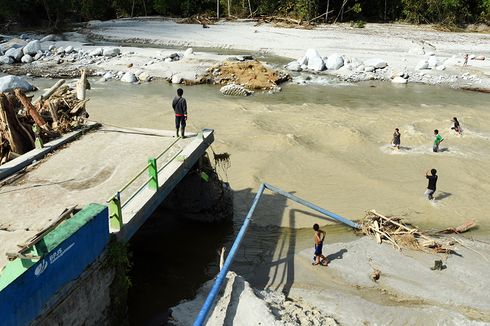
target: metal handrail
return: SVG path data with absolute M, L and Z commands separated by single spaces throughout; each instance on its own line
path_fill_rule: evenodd
M 183 152 L 183 149 L 180 150 L 169 160 L 159 169 L 158 170 L 157 169 L 158 173 L 162 171 L 165 168 L 176 158 Z
M 265 189 L 269 189 L 271 191 L 286 197 L 318 212 L 332 218 L 353 228 L 360 228 L 359 224 L 342 217 L 336 214 L 326 210 L 314 204 L 266 183 L 262 183 L 255 197 L 235 240 L 222 268 L 219 273 L 193 325 L 198 326 L 204 325 L 205 322 L 217 298 L 219 292 L 223 284 L 230 267 L 234 259 L 236 253 L 243 239 L 251 220 L 252 216 Z
M 122 203 L 121 204 L 121 208 L 125 207 L 127 203 L 131 201 L 136 195 L 146 187 L 151 180 L 151 178 L 149 178 L 146 182 L 141 185 L 128 199 Z

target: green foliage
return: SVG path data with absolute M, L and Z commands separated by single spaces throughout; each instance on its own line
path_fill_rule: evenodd
M 350 26 L 356 28 L 364 28 L 366 23 L 366 22 L 362 20 L 359 20 L 355 21 L 351 21 Z

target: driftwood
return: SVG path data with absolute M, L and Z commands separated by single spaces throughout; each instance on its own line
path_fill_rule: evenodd
M 449 228 L 439 231 L 439 233 L 448 234 L 454 233 L 458 234 L 459 233 L 463 233 L 468 231 L 473 228 L 477 226 L 476 222 L 474 219 L 466 221 L 464 224 L 453 228 Z
M 77 97 L 77 92 L 66 85 L 64 80 L 59 80 L 32 104 L 30 99 L 19 89 L 14 90 L 15 96 L 8 94 L 0 94 L 0 165 L 16 157 L 25 153 L 34 148 L 35 136 L 32 128 L 34 124 L 42 128 L 38 134 L 43 144 L 48 142 L 85 124 L 88 114 L 85 108 L 88 98 L 80 101 Z M 83 90 L 90 88 L 86 75 L 82 73 L 82 77 L 78 85 L 84 85 Z
M 363 234 L 373 235 L 378 243 L 384 241 L 393 245 L 396 249 L 401 250 L 401 248 L 419 250 L 432 250 L 437 253 L 452 253 L 452 250 L 446 247 L 451 243 L 443 243 L 438 239 L 429 236 L 424 234 L 419 230 L 403 223 L 400 218 L 394 217 L 387 217 L 378 213 L 374 210 L 368 211 L 361 223 Z

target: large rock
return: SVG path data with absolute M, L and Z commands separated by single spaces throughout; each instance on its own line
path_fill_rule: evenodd
M 72 53 L 74 50 L 73 46 L 70 45 L 68 46 L 64 49 L 64 51 L 67 55 L 68 54 Z
M 8 56 L 0 56 L 0 64 L 10 64 L 14 63 L 14 59 L 12 57 Z
M 119 48 L 104 48 L 103 52 L 103 56 L 110 57 L 114 57 L 120 54 L 120 52 L 121 52 Z
M 9 56 L 10 57 L 16 61 L 20 61 L 23 55 L 24 55 L 23 52 L 22 48 L 11 48 L 5 52 L 5 56 Z
M 180 84 L 183 80 L 183 78 L 179 75 L 178 74 L 174 74 L 171 79 L 171 83 L 174 84 Z
M 430 56 L 427 61 L 428 63 L 428 67 L 431 69 L 435 69 L 440 63 L 437 57 L 435 56 Z
M 129 83 L 133 83 L 138 81 L 137 77 L 131 72 L 127 72 L 121 77 L 121 81 Z
M 36 61 L 40 59 L 44 56 L 44 53 L 42 51 L 38 52 L 34 57 L 34 61 L 35 59 Z
M 291 71 L 295 71 L 297 72 L 302 71 L 301 64 L 297 61 L 293 61 L 289 63 L 284 67 L 287 69 Z
M 40 42 L 55 41 L 57 38 L 58 37 L 54 34 L 50 34 L 46 36 L 41 39 Z
M 316 49 L 308 49 L 305 55 L 307 67 L 310 70 L 316 71 L 320 71 L 325 69 L 325 64 L 322 58 Z
M 188 50 L 187 48 L 183 54 L 184 58 L 185 57 L 192 55 L 194 52 L 193 53 L 193 48 L 188 48 Z
M 37 90 L 37 88 L 26 81 L 22 78 L 17 76 L 7 75 L 9 76 L 0 77 L 0 92 L 7 92 L 17 88 L 23 89 L 21 90 L 25 91 L 32 91 Z
M 429 69 L 429 65 L 427 60 L 423 60 L 419 61 L 415 68 L 416 70 L 420 70 Z
M 344 64 L 344 60 L 342 56 L 338 54 L 333 54 L 329 56 L 326 63 L 326 66 L 328 70 L 337 70 L 343 66 Z
M 24 47 L 27 43 L 26 41 L 18 38 L 14 38 L 2 44 L 3 50 L 6 51 L 12 48 L 20 48 Z
M 24 63 L 30 63 L 34 61 L 33 57 L 31 55 L 27 54 L 26 54 L 21 58 L 21 62 Z
M 149 73 L 147 72 L 143 72 L 139 74 L 137 75 L 139 76 L 137 76 L 140 81 L 150 81 L 151 79 L 151 77 Z
M 375 68 L 376 69 L 382 69 L 389 65 L 387 63 L 387 62 L 381 59 L 377 58 L 371 58 L 373 59 L 368 59 L 364 61 L 364 65 L 367 66 L 371 66 Z
M 30 55 L 34 55 L 39 51 L 41 50 L 41 44 L 38 40 L 34 40 L 25 45 L 23 49 L 23 53 L 26 54 Z
M 101 56 L 103 53 L 103 49 L 101 48 L 97 48 L 93 50 L 88 53 L 89 56 Z
M 399 84 L 405 84 L 409 81 L 408 80 L 400 76 L 398 76 L 394 77 L 391 81 L 392 83 Z
M 220 92 L 225 95 L 236 96 L 248 96 L 254 93 L 253 92 L 249 90 L 244 87 L 245 86 L 234 84 L 224 85 L 220 90 Z

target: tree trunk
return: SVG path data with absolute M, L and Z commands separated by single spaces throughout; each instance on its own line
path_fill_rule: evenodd
M 327 5 L 325 15 L 325 23 L 328 23 L 328 19 L 329 7 L 330 0 L 327 0 Z
M 18 119 L 11 102 L 5 94 L 0 94 L 0 131 L 2 134 L 2 138 L 6 139 L 9 143 L 10 151 L 20 154 L 26 153 L 34 148 L 34 141 L 31 134 L 24 128 Z
M 29 98 L 24 94 L 22 90 L 18 89 L 15 89 L 14 93 L 19 100 L 26 109 L 29 115 L 33 118 L 35 123 L 40 127 L 47 130 L 49 128 L 48 127 L 45 121 L 36 109 L 32 104 Z

